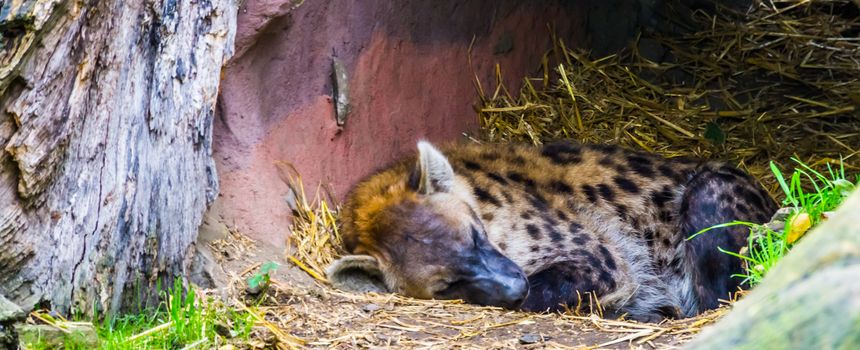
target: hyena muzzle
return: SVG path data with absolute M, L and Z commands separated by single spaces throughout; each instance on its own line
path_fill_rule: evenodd
M 389 291 L 420 298 L 461 299 L 471 303 L 534 311 L 550 311 L 577 305 L 586 294 L 595 295 L 609 313 L 646 321 L 691 315 L 718 306 L 718 301 L 743 286 L 729 275 L 742 271 L 740 260 L 719 252 L 718 248 L 737 251 L 746 244 L 747 233 L 740 227 L 721 228 L 692 240 L 686 238 L 704 228 L 735 220 L 765 222 L 777 208 L 772 199 L 752 178 L 740 170 L 718 162 L 666 158 L 607 145 L 585 145 L 563 142 L 537 147 L 518 145 L 464 145 L 447 147 L 441 151 L 426 142 L 418 142 L 418 156 L 409 157 L 366 178 L 349 193 L 343 209 L 342 232 L 347 250 L 351 253 L 329 266 L 329 277 L 335 285 L 345 289 Z

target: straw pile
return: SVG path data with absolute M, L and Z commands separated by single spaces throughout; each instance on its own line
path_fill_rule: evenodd
M 481 105 L 478 109 L 485 140 L 496 142 L 521 141 L 537 144 L 554 139 L 571 138 L 585 142 L 616 143 L 670 156 L 688 155 L 729 160 L 751 172 L 773 191 L 777 186 L 767 167 L 769 160 L 786 163 L 791 156 L 813 165 L 844 159 L 848 170 L 856 170 L 860 162 L 857 155 L 860 139 L 860 11 L 857 3 L 847 0 L 756 1 L 749 11 L 744 12 L 716 4 L 716 12 L 693 12 L 692 23 L 702 29 L 685 35 L 663 36 L 655 34 L 637 40 L 631 48 L 616 55 L 595 59 L 582 52 L 566 48 L 561 40 L 542 60 L 542 76 L 525 79 L 519 94 L 513 95 L 502 86 L 487 92 L 478 81 Z
M 660 349 L 675 348 L 688 341 L 703 327 L 714 322 L 729 309 L 725 308 L 712 311 L 695 318 L 652 324 L 603 319 L 594 315 L 521 313 L 497 308 L 473 306 L 456 301 L 417 300 L 392 294 L 353 294 L 332 289 L 326 286 L 296 287 L 276 282 L 261 305 L 255 308 L 265 329 L 258 330 L 258 336 L 281 348 L 294 348 L 298 346 L 334 348 L 356 348 L 381 347 L 457 349 L 466 348 L 508 349 L 522 347 L 560 349 L 627 348 Z M 283 333 L 274 337 L 265 335 L 267 329 L 276 329 Z
M 454 300 L 420 300 L 393 294 L 356 294 L 333 289 L 323 281 L 305 285 L 297 285 L 274 279 L 264 296 L 245 296 L 246 281 L 258 267 L 257 263 L 232 276 L 229 291 L 230 297 L 222 307 L 247 312 L 254 317 L 255 324 L 250 341 L 235 339 L 228 341 L 237 348 L 247 349 L 270 348 L 284 349 L 311 348 L 357 348 L 380 347 L 450 349 L 499 349 L 522 348 L 577 349 L 615 348 L 672 349 L 686 343 L 705 326 L 721 318 L 728 308 L 721 308 L 690 319 L 665 321 L 659 324 L 645 324 L 620 320 L 608 320 L 597 317 L 602 311 L 597 307 L 588 315 L 572 311 L 562 314 L 543 314 L 518 312 L 492 307 L 481 307 Z M 237 233 L 219 242 L 219 247 L 230 247 L 234 259 L 248 260 L 244 254 L 252 255 L 253 247 L 248 247 L 249 241 Z M 316 259 L 323 259 L 305 246 L 296 247 Z M 236 246 L 244 246 L 240 253 L 236 253 Z M 298 230 L 294 235 L 305 234 Z
M 342 240 L 338 230 L 337 218 L 339 217 L 339 206 L 328 204 L 334 202 L 331 192 L 324 187 L 317 190 L 313 199 L 309 200 L 305 192 L 301 177 L 293 165 L 283 162 L 277 162 L 277 166 L 281 180 L 285 182 L 290 190 L 287 202 L 292 211 L 292 224 L 289 245 L 295 248 L 294 252 L 288 256 L 288 260 L 317 280 L 325 283 L 325 268 L 331 264 L 342 252 Z

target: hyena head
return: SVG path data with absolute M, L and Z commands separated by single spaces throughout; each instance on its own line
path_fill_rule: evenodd
M 418 142 L 418 160 L 411 171 L 396 167 L 373 176 L 355 188 L 347 200 L 342 217 L 343 233 L 346 248 L 355 255 L 345 256 L 328 268 L 329 279 L 340 288 L 358 290 L 387 290 L 418 298 L 461 299 L 471 303 L 512 308 L 519 306 L 528 293 L 528 282 L 522 270 L 512 261 L 500 253 L 489 241 L 483 225 L 475 212 L 474 200 L 466 184 L 456 179 L 452 167 L 444 155 L 427 142 Z

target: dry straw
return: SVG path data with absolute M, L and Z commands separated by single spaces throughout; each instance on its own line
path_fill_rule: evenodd
M 833 163 L 844 157 L 847 168 L 856 170 L 859 164 L 857 153 L 860 147 L 860 23 L 857 3 L 847 0 L 813 1 L 759 1 L 746 13 L 716 4 L 716 11 L 692 13 L 693 25 L 703 29 L 684 35 L 638 38 L 631 48 L 619 54 L 596 59 L 578 50 L 567 48 L 561 40 L 543 58 L 541 76 L 525 79 L 518 94 L 513 95 L 502 85 L 489 92 L 478 86 L 482 97 L 479 115 L 485 139 L 496 142 L 521 141 L 537 144 L 556 139 L 570 138 L 593 143 L 609 142 L 663 154 L 670 157 L 685 155 L 727 159 L 745 168 L 775 191 L 776 184 L 767 167 L 768 161 L 786 162 L 793 156 L 810 164 Z
M 277 162 L 277 166 L 281 180 L 287 184 L 290 190 L 287 202 L 292 211 L 292 225 L 290 229 L 290 246 L 295 250 L 287 257 L 291 262 L 319 281 L 326 282 L 325 273 L 325 268 L 333 262 L 341 253 L 342 242 L 338 229 L 337 218 L 339 214 L 339 206 L 329 204 L 334 202 L 330 191 L 318 189 L 313 199 L 309 200 L 305 192 L 302 180 L 294 166 L 284 162 Z

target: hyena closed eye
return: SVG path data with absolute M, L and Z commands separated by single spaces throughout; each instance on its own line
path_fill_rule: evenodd
M 687 242 L 685 238 L 706 227 L 735 220 L 765 222 L 776 209 L 774 201 L 746 173 L 718 162 L 671 159 L 605 145 L 579 145 L 565 141 L 541 147 L 463 144 L 438 150 L 428 143 L 419 141 L 417 157 L 408 158 L 365 179 L 348 195 L 342 218 L 345 246 L 352 253 L 333 264 L 327 272 L 335 284 L 345 288 L 361 280 L 363 289 L 387 290 L 419 298 L 460 299 L 473 303 L 536 311 L 557 310 L 565 305 L 576 305 L 579 297 L 592 292 L 609 312 L 651 322 L 666 317 L 689 316 L 718 305 L 718 299 L 727 297 L 740 286 L 730 275 L 741 271 L 740 261 L 718 251 L 718 247 L 737 252 L 746 242 L 746 232 L 740 228 L 724 228 Z

